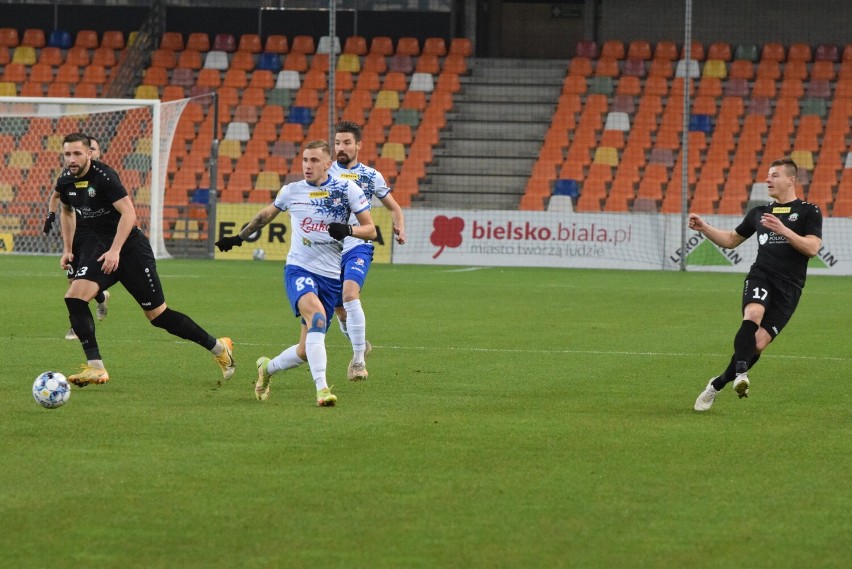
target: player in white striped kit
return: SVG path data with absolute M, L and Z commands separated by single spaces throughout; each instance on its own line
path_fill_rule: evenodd
M 374 245 L 369 241 L 347 238 L 344 242 L 342 265 L 342 297 L 335 310 L 341 330 L 351 342 L 353 349 L 353 357 L 348 367 L 347 376 L 350 381 L 366 380 L 368 376 L 364 357 L 372 349 L 366 338 L 366 317 L 359 297 L 372 262 Z M 335 150 L 336 160 L 329 171 L 332 176 L 353 181 L 360 186 L 369 200 L 376 196 L 391 214 L 394 235 L 397 243 L 401 245 L 406 241 L 403 211 L 392 195 L 381 172 L 358 161 L 358 155 L 362 145 L 360 126 L 350 121 L 342 121 L 336 125 Z M 348 223 L 357 223 L 352 217 Z
M 301 332 L 299 343 L 288 348 L 274 358 L 261 357 L 257 360 L 258 374 L 255 390 L 257 399 L 263 401 L 269 398 L 271 376 L 277 372 L 294 368 L 307 361 L 317 390 L 316 401 L 318 406 L 334 406 L 338 398 L 329 389 L 326 377 L 327 358 L 325 336 L 337 300 L 341 295 L 340 271 L 342 240 L 349 236 L 366 240 L 375 238 L 375 228 L 370 213 L 370 202 L 356 184 L 330 176 L 331 156 L 328 142 L 321 140 L 308 142 L 303 149 L 302 167 L 305 180 L 283 186 L 272 203 L 259 211 L 251 221 L 235 236 L 221 238 L 216 244 L 221 251 L 227 251 L 266 225 L 282 211 L 289 211 L 291 218 L 291 241 L 284 272 L 285 288 L 294 314 L 301 317 Z M 355 215 L 358 225 L 347 224 L 351 215 Z

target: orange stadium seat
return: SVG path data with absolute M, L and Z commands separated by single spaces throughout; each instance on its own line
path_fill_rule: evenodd
M 119 30 L 108 30 L 104 31 L 101 43 L 101 46 L 110 49 L 117 50 L 121 50 L 125 48 L 125 42 L 124 33 Z
M 645 40 L 632 40 L 629 45 L 626 56 L 628 59 L 651 60 L 651 46 L 649 42 Z
M 657 43 L 653 54 L 654 59 L 662 59 L 670 61 L 678 60 L 678 50 L 675 42 L 666 40 L 662 40 Z
M 268 36 L 265 43 L 264 52 L 270 53 L 285 54 L 289 53 L 289 46 L 288 39 L 285 35 L 277 34 L 273 34 Z
M 469 57 L 473 55 L 473 50 L 471 41 L 467 38 L 456 37 L 452 39 L 449 47 L 448 54 L 452 54 L 459 55 L 463 57 Z
M 625 51 L 623 42 L 616 40 L 606 40 L 601 48 L 600 57 L 611 57 L 615 59 L 620 60 L 625 58 Z
M 313 55 L 316 51 L 315 42 L 313 36 L 305 35 L 298 35 L 293 38 L 290 48 L 291 53 L 296 52 L 308 55 Z
M 46 43 L 44 32 L 42 29 L 34 28 L 26 29 L 21 40 L 21 45 L 32 47 L 38 49 L 45 47 Z
M 397 41 L 397 45 L 394 54 L 406 55 L 415 57 L 420 55 L 420 47 L 418 39 L 414 37 L 400 37 Z
M 93 30 L 81 30 L 77 32 L 75 40 L 74 47 L 80 47 L 91 50 L 96 49 L 99 45 L 97 32 Z
M 364 56 L 368 53 L 368 49 L 366 39 L 362 36 L 350 36 L 345 40 L 342 52 L 346 54 L 353 54 L 359 56 Z
M 719 60 L 727 62 L 731 61 L 732 55 L 731 45 L 727 42 L 715 42 L 710 45 L 707 51 L 707 60 Z
M 205 52 L 210 51 L 210 47 L 211 47 L 209 35 L 207 33 L 199 32 L 193 32 L 188 35 L 186 45 L 186 49 L 193 50 L 200 52 Z

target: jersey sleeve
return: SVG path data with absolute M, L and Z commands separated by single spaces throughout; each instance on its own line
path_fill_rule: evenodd
M 813 235 L 822 238 L 822 224 L 823 220 L 820 208 L 816 204 L 811 204 L 804 228 L 803 229 L 803 235 Z
M 99 164 L 101 167 L 101 173 L 103 176 L 103 181 L 101 185 L 100 190 L 104 192 L 104 196 L 112 203 L 113 203 L 129 195 L 129 193 L 122 183 L 118 174 L 110 168 L 105 168 Z
M 370 204 L 363 191 L 358 185 L 351 181 L 347 181 L 346 188 L 351 211 L 354 215 L 370 209 Z
M 273 202 L 274 206 L 283 212 L 288 211 L 289 207 L 289 199 L 291 183 L 283 186 L 278 192 Z
M 374 194 L 377 198 L 381 199 L 387 196 L 391 192 L 391 188 L 389 188 L 385 179 L 381 173 L 377 170 L 375 171 L 374 190 Z
M 749 211 L 739 225 L 735 229 L 736 233 L 747 239 L 753 235 L 758 228 L 754 220 L 760 216 L 760 208 L 758 207 Z

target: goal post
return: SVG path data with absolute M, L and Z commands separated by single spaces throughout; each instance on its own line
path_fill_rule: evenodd
M 163 210 L 169 154 L 179 119 L 189 99 L 165 102 L 157 100 L 138 99 L 0 97 L 0 235 L 5 250 L 20 253 L 54 253 L 62 247 L 57 227 L 46 237 L 42 232 L 48 201 L 62 168 L 62 138 L 72 132 L 82 132 L 99 139 L 103 153 L 101 160 L 116 170 L 136 205 L 139 226 L 149 237 L 156 258 L 170 258 L 164 237 Z

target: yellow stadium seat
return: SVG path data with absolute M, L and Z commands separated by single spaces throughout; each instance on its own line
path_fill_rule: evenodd
M 403 143 L 386 142 L 382 147 L 381 156 L 383 158 L 391 158 L 399 162 L 405 161 L 405 151 Z
M 140 85 L 136 87 L 135 96 L 136 99 L 158 99 L 159 97 L 158 90 L 156 86 L 150 85 Z
M 382 90 L 378 92 L 375 104 L 375 108 L 381 108 L 398 109 L 400 105 L 399 95 L 397 91 Z
M 605 164 L 614 167 L 618 165 L 618 158 L 617 149 L 612 147 L 600 147 L 595 150 L 595 153 L 593 163 L 600 164 Z

